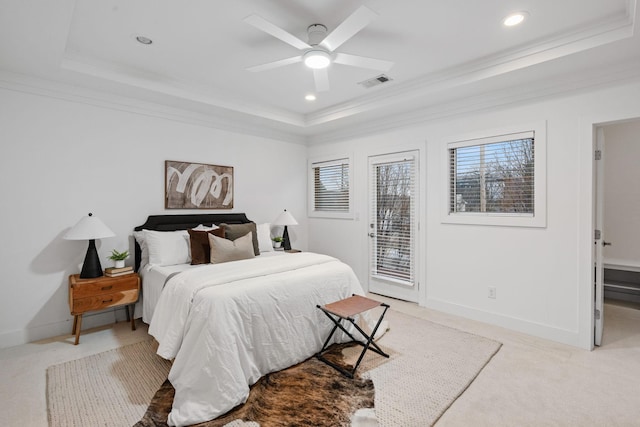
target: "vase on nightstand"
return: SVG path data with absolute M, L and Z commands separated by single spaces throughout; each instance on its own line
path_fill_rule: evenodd
M 114 260 L 114 268 L 123 268 L 125 265 L 125 260 Z

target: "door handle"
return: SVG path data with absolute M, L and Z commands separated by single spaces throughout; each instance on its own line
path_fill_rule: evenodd
M 603 240 L 602 243 L 603 247 L 610 246 L 613 244 L 611 242 L 607 242 Z
M 375 234 L 373 233 L 369 233 L 368 236 L 373 238 L 374 236 L 375 238 Z

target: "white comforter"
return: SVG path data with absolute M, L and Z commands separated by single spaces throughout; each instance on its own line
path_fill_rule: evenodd
M 354 294 L 365 294 L 352 269 L 333 257 L 310 253 L 300 253 L 277 257 L 267 257 L 199 267 L 182 272 L 168 281 L 161 295 L 148 331 L 159 341 L 158 355 L 168 359 L 175 359 L 168 377 L 176 391 L 172 409 L 167 424 L 177 426 L 188 425 L 216 418 L 246 400 L 250 386 L 265 374 L 282 369 L 303 361 L 320 350 L 333 325 L 316 306 L 336 301 Z

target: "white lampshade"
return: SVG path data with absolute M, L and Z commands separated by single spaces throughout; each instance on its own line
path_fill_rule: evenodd
M 285 226 L 290 225 L 298 225 L 298 223 L 295 219 L 288 211 L 284 210 L 276 219 L 272 224 L 275 225 L 281 225 Z
M 73 227 L 65 234 L 64 239 L 69 240 L 86 240 L 106 238 L 115 236 L 112 230 L 107 227 L 99 218 L 90 213 L 84 217 Z

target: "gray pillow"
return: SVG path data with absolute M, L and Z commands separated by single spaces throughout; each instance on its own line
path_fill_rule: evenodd
M 260 255 L 257 233 L 256 224 L 252 222 L 248 223 L 238 224 L 229 224 L 223 223 L 219 226 L 225 230 L 225 238 L 233 241 L 240 237 L 244 236 L 251 231 L 252 235 L 252 240 L 255 256 Z
M 233 241 L 223 238 L 218 237 L 212 234 L 208 234 L 208 237 L 210 245 L 210 260 L 212 264 L 215 264 L 239 260 L 254 258 L 254 251 L 251 233 L 247 233 L 246 235 L 238 238 Z

